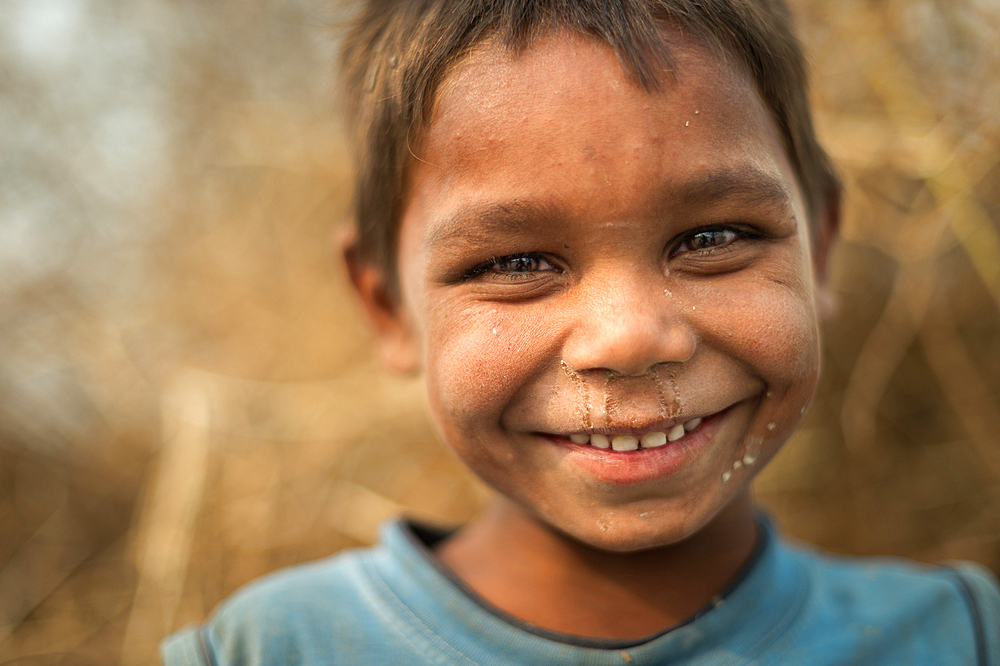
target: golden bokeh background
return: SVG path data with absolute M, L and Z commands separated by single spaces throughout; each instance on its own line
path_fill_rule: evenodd
M 0 664 L 136 664 L 156 662 L 156 641 L 173 629 L 202 619 L 233 589 L 268 570 L 371 542 L 382 518 L 400 512 L 454 525 L 472 517 L 487 494 L 436 441 L 425 415 L 419 383 L 381 373 L 345 281 L 333 238 L 345 219 L 351 179 L 333 79 L 338 28 L 352 8 L 319 0 L 5 0 L 0 13 L 0 441 Z M 900 555 L 927 561 L 969 558 L 1000 572 L 1000 22 L 1000 5 L 991 0 L 793 0 L 813 67 L 818 130 L 846 180 L 845 220 L 832 271 L 840 313 L 825 326 L 825 373 L 820 393 L 803 426 L 758 481 L 758 496 L 787 533 L 837 552 Z

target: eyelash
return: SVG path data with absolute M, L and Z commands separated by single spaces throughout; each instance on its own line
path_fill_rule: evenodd
M 733 244 L 743 240 L 755 240 L 765 237 L 760 231 L 736 226 L 715 226 L 696 229 L 682 238 L 670 255 L 672 258 L 684 253 L 697 257 L 707 257 L 718 252 L 731 250 Z M 528 252 L 494 257 L 469 269 L 460 277 L 460 281 L 469 281 L 488 273 L 499 279 L 517 280 L 526 275 L 539 272 L 562 272 L 544 254 Z M 701 236 L 731 233 L 731 238 L 720 244 L 702 248 L 682 249 L 683 245 Z M 539 263 L 549 264 L 549 268 L 534 267 L 526 270 L 499 270 L 502 264 L 527 260 Z
M 488 273 L 493 273 L 497 277 L 502 279 L 517 280 L 521 276 L 539 272 L 561 272 L 553 263 L 543 255 L 538 253 L 521 253 L 516 254 L 494 257 L 471 268 L 462 275 L 461 280 L 467 281 Z M 505 263 L 512 262 L 520 260 L 530 260 L 535 262 L 548 264 L 551 268 L 533 268 L 529 270 L 496 270 Z
M 740 241 L 749 240 L 755 240 L 763 238 L 764 234 L 756 230 L 735 226 L 717 226 L 694 229 L 691 233 L 683 237 L 671 253 L 671 258 L 683 253 L 688 253 L 695 257 L 706 257 L 721 251 L 726 251 L 732 249 L 732 245 Z M 689 243 L 700 236 L 711 234 L 726 234 L 731 234 L 731 238 L 720 244 L 703 248 L 693 248 L 686 250 L 682 249 L 685 243 Z

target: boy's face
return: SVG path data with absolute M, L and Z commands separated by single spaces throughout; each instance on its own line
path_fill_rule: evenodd
M 399 242 L 400 305 L 383 313 L 382 333 L 397 367 L 413 364 L 424 373 L 433 417 L 443 437 L 472 470 L 543 523 L 599 548 L 624 551 L 675 543 L 704 527 L 726 507 L 746 500 L 749 481 L 794 430 L 815 389 L 819 365 L 814 273 L 803 198 L 774 123 L 748 78 L 692 42 L 674 47 L 678 74 L 651 94 L 630 83 L 611 49 L 593 39 L 557 32 L 516 57 L 493 47 L 477 51 L 455 68 L 442 85 L 410 174 Z M 625 449 L 640 441 L 638 451 L 603 449 L 603 435 Z M 660 433 L 676 438 L 686 423 L 691 432 L 662 446 Z

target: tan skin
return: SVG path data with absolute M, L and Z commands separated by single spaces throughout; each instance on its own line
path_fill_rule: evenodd
M 815 390 L 819 366 L 817 310 L 823 282 L 818 275 L 837 221 L 834 208 L 818 225 L 820 243 L 812 247 L 802 194 L 773 121 L 747 79 L 693 42 L 674 47 L 678 75 L 647 93 L 630 82 L 610 48 L 592 38 L 555 32 L 518 56 L 486 47 L 456 66 L 441 87 L 411 170 L 401 226 L 398 264 L 402 297 L 393 301 L 381 270 L 348 256 L 352 278 L 378 334 L 385 360 L 398 371 L 423 373 L 433 419 L 444 440 L 472 470 L 499 492 L 490 509 L 438 549 L 439 558 L 484 599 L 517 617 L 550 630 L 603 638 L 634 639 L 668 628 L 705 606 L 737 576 L 752 552 L 757 537 L 750 495 L 750 480 L 794 430 Z M 635 435 L 666 429 L 696 417 L 704 423 L 671 446 L 623 453 L 575 445 L 571 434 Z
M 756 536 L 751 522 L 746 519 L 749 501 L 735 502 L 694 537 L 670 546 L 627 553 L 607 552 L 548 529 L 538 529 L 537 520 L 499 496 L 481 518 L 439 548 L 437 555 L 472 588 L 498 608 L 538 626 L 566 633 L 613 639 L 633 639 L 649 635 L 678 624 L 701 609 L 730 582 L 750 556 Z

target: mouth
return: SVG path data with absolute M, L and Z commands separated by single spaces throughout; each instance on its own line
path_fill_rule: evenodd
M 645 428 L 607 428 L 544 436 L 562 450 L 567 460 L 598 480 L 615 485 L 628 485 L 658 481 L 698 466 L 698 461 L 706 452 L 731 411 L 731 407 L 718 412 L 685 420 L 651 424 Z
M 661 447 L 679 440 L 700 427 L 703 421 L 703 417 L 696 417 L 686 421 L 676 423 L 669 427 L 644 431 L 631 431 L 625 432 L 601 431 L 573 433 L 565 436 L 574 444 L 594 447 L 600 449 L 609 449 L 619 452 L 629 452 L 644 449 L 652 449 Z

